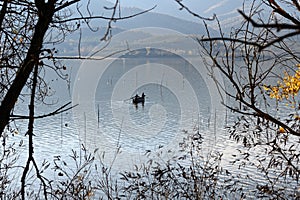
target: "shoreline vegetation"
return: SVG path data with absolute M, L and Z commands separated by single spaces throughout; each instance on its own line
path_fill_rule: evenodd
M 239 166 L 236 171 L 227 166 L 222 166 L 222 153 L 215 149 L 208 151 L 203 149 L 205 139 L 197 129 L 193 133 L 181 132 L 185 136 L 179 146 L 178 152 L 168 151 L 160 149 L 156 151 L 145 151 L 146 161 L 138 164 L 132 163 L 132 170 L 116 171 L 114 168 L 114 161 L 110 164 L 104 162 L 106 156 L 105 152 L 99 154 L 99 148 L 92 152 L 88 151 L 83 144 L 78 150 L 72 150 L 69 155 L 60 155 L 54 156 L 52 161 L 46 159 L 39 165 L 39 172 L 45 181 L 45 186 L 37 179 L 32 165 L 26 181 L 26 199 L 44 199 L 44 190 L 49 199 L 236 199 L 271 198 L 296 199 L 300 196 L 298 185 L 293 183 L 292 179 L 290 183 L 275 185 L 270 189 L 267 185 L 270 177 L 277 182 L 276 171 L 269 172 L 271 176 L 263 178 L 264 169 L 257 173 L 261 173 L 261 178 L 258 183 L 249 173 L 242 174 L 240 169 L 245 168 L 247 173 L 247 165 L 242 159 L 243 156 L 250 156 L 245 154 L 241 157 L 235 154 L 232 164 Z M 23 144 L 20 143 L 18 148 L 7 140 L 7 145 L 5 151 L 2 155 L 1 164 L 1 191 L 0 195 L 1 199 L 20 199 L 20 186 L 19 176 L 15 176 L 23 167 L 19 165 L 19 149 Z M 115 152 L 113 160 L 117 160 L 121 155 L 122 147 L 115 147 Z

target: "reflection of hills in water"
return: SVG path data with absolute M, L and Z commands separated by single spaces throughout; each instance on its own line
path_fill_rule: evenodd
M 154 58 L 163 57 L 174 58 L 174 59 L 178 58 L 178 55 L 183 55 L 187 54 L 192 55 L 192 50 L 187 51 L 183 50 L 175 49 L 169 49 L 169 51 L 161 50 L 162 49 L 148 48 L 144 48 L 142 49 L 134 50 L 122 56 L 122 58 L 134 58 L 132 57 L 139 58 Z

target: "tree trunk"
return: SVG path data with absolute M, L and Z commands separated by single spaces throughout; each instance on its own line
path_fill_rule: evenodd
M 19 69 L 13 82 L 11 86 L 8 90 L 1 104 L 0 109 L 0 135 L 3 133 L 4 129 L 9 122 L 10 116 L 11 111 L 15 105 L 15 101 L 16 102 L 34 67 L 39 61 L 39 56 L 41 48 L 43 43 L 44 37 L 54 14 L 55 10 L 54 1 L 48 1 L 48 3 L 44 3 L 42 7 L 40 5 L 38 8 L 39 16 L 38 21 L 35 27 L 35 31 L 32 38 L 30 46 L 25 59 L 23 63 Z

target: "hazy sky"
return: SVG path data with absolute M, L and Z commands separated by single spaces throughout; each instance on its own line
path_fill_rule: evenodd
M 214 13 L 221 16 L 225 14 L 225 15 L 233 12 L 236 12 L 237 8 L 241 7 L 243 3 L 243 0 L 184 0 L 181 2 L 189 7 L 192 11 L 201 15 L 205 17 L 211 17 Z M 151 8 L 152 6 L 157 5 L 157 6 L 154 12 L 158 12 L 168 14 L 176 17 L 193 19 L 196 20 L 195 18 L 190 15 L 185 11 L 179 11 L 179 5 L 173 0 L 121 0 L 121 6 L 125 6 L 136 7 L 140 8 L 145 9 Z

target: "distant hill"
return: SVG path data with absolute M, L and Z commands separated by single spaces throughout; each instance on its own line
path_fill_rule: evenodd
M 118 21 L 112 24 L 112 34 L 115 35 L 124 31 L 138 28 L 149 27 L 155 27 L 169 29 L 185 34 L 192 35 L 202 35 L 206 34 L 203 24 L 181 19 L 164 14 L 157 13 L 153 12 L 150 12 L 128 19 Z M 81 43 L 81 55 L 86 55 L 96 46 L 100 44 L 100 40 L 103 36 L 106 30 L 107 22 L 105 21 L 101 21 L 96 25 L 98 26 L 97 31 L 92 31 L 86 27 L 81 30 L 82 34 Z M 59 47 L 61 53 L 69 55 L 78 55 L 79 30 L 67 37 L 65 42 Z M 122 8 L 121 16 L 128 16 L 137 13 L 142 12 L 142 10 L 133 7 L 131 8 Z M 209 30 L 213 32 L 214 34 L 214 30 Z M 132 35 L 131 37 L 137 37 Z M 141 37 L 141 35 L 138 36 Z
M 206 33 L 204 26 L 202 24 L 191 21 L 178 18 L 169 15 L 158 13 L 153 12 L 150 12 L 143 14 L 130 19 L 119 21 L 115 23 L 116 27 L 123 29 L 129 29 L 147 27 L 157 27 L 170 29 L 186 34 L 197 34 L 202 35 Z M 143 11 L 142 10 L 135 8 L 123 8 L 122 11 L 122 15 L 124 16 L 136 13 Z

